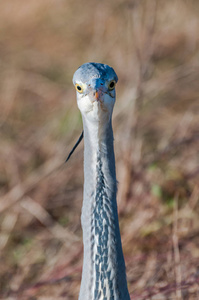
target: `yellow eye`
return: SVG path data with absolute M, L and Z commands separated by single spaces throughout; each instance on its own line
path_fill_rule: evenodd
M 83 93 L 83 88 L 80 84 L 76 83 L 75 85 L 75 89 L 80 93 Z
M 111 90 L 113 90 L 115 87 L 116 83 L 113 79 L 112 82 L 111 80 L 108 86 L 108 89 Z

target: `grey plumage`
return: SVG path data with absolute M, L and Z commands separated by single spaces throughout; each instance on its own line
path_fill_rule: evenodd
M 74 74 L 73 81 L 77 91 L 77 103 L 82 115 L 84 131 L 84 195 L 81 220 L 83 230 L 84 256 L 82 277 L 79 300 L 130 300 L 126 279 L 125 266 L 122 249 L 118 218 L 116 198 L 117 188 L 114 151 L 113 142 L 112 119 L 112 113 L 115 101 L 115 85 L 118 79 L 114 70 L 109 65 L 94 63 L 86 63 L 79 68 Z
M 117 83 L 118 79 L 118 78 L 113 68 L 112 68 L 105 64 L 95 63 L 86 63 L 84 64 L 78 68 L 74 74 L 73 79 L 73 83 L 74 85 L 79 81 L 86 83 L 92 79 L 93 78 L 100 78 L 104 80 L 110 80 L 110 77 L 116 81 Z

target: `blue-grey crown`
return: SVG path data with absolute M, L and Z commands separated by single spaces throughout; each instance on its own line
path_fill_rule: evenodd
M 73 83 L 75 86 L 76 81 L 80 81 L 84 83 L 88 82 L 90 79 L 95 78 L 100 78 L 106 80 L 115 80 L 117 83 L 118 79 L 118 78 L 113 68 L 105 64 L 90 62 L 91 63 L 86 63 L 82 65 L 78 68 L 74 74 L 73 79 Z

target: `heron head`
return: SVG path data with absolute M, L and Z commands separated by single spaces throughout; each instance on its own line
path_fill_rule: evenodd
M 112 68 L 105 64 L 95 63 L 85 63 L 77 69 L 73 77 L 73 83 L 76 89 L 77 93 L 77 103 L 80 110 L 83 116 L 87 119 L 93 122 L 107 122 L 111 117 L 115 101 L 115 86 L 118 80 L 118 78 L 115 72 Z

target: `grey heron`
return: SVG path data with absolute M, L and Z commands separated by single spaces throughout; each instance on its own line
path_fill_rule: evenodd
M 95 63 L 85 63 L 77 69 L 73 77 L 73 83 L 76 89 L 77 95 L 77 103 L 82 115 L 83 125 L 83 132 L 78 141 L 69 155 L 70 156 L 81 140 L 84 133 L 84 191 L 81 221 L 83 232 L 83 240 L 84 248 L 82 277 L 79 298 L 79 300 L 130 300 L 127 284 L 125 267 L 120 234 L 116 199 L 117 189 L 112 123 L 112 114 L 115 101 L 115 88 L 118 78 L 113 68 L 105 64 Z

